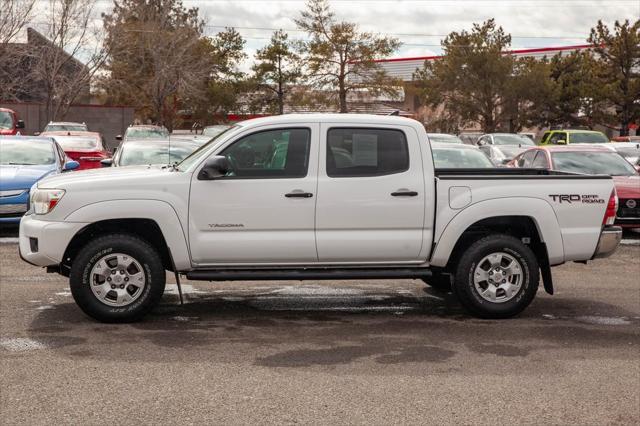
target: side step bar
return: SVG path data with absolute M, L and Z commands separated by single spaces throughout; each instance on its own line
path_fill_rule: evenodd
M 227 269 L 209 270 L 196 270 L 185 273 L 188 280 L 219 281 L 243 281 L 272 280 L 337 280 L 360 279 L 386 279 L 393 278 L 406 279 L 430 277 L 432 274 L 431 270 L 424 268 L 346 268 L 342 269 L 330 268 L 306 268 L 302 269 L 271 269 L 249 270 L 231 270 Z

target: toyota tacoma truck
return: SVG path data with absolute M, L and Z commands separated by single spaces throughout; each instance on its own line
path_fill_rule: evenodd
M 180 163 L 162 167 L 141 166 L 99 169 L 41 179 L 30 191 L 30 210 L 21 221 L 19 239 L 22 259 L 69 277 L 71 292 L 78 306 L 88 315 L 102 322 L 124 322 L 137 320 L 159 303 L 164 291 L 167 271 L 192 280 L 216 281 L 237 280 L 420 279 L 439 290 L 452 292 L 471 314 L 486 318 L 505 318 L 518 314 L 533 300 L 541 280 L 547 293 L 554 293 L 550 267 L 571 261 L 582 262 L 612 254 L 621 239 L 621 229 L 613 226 L 618 201 L 610 176 L 590 176 L 531 169 L 435 169 L 428 137 L 421 123 L 402 117 L 308 114 L 254 119 L 237 124 L 205 144 Z

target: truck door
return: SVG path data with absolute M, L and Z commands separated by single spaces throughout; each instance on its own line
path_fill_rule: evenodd
M 318 124 L 291 126 L 270 126 L 241 135 L 218 153 L 227 157 L 233 169 L 226 176 L 213 180 L 198 180 L 198 170 L 193 175 L 190 195 L 189 214 L 189 237 L 192 260 L 200 266 L 206 265 L 238 263 L 248 264 L 291 263 L 312 263 L 317 261 L 314 226 L 316 195 L 318 152 Z
M 321 125 L 317 207 L 316 212 L 316 236 L 319 262 L 394 262 L 417 261 L 422 247 L 425 205 L 425 193 L 422 158 L 417 134 L 414 129 L 407 127 L 342 125 L 326 123 Z

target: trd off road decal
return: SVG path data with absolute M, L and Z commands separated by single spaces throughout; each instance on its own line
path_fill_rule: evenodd
M 554 201 L 560 203 L 577 203 L 596 204 L 600 204 L 605 203 L 605 200 L 594 194 L 582 194 L 584 195 L 576 194 L 549 194 L 549 197 Z

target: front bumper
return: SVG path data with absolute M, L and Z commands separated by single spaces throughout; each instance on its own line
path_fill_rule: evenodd
M 61 263 L 65 251 L 69 243 L 79 230 L 86 226 L 86 223 L 70 222 L 55 222 L 42 220 L 36 215 L 31 214 L 23 216 L 20 222 L 19 235 L 19 249 L 21 258 L 31 264 L 44 267 L 57 265 Z
M 598 258 L 604 258 L 608 257 L 615 252 L 622 238 L 622 228 L 615 226 L 610 226 L 604 228 L 601 233 L 596 250 L 594 254 L 593 259 Z

